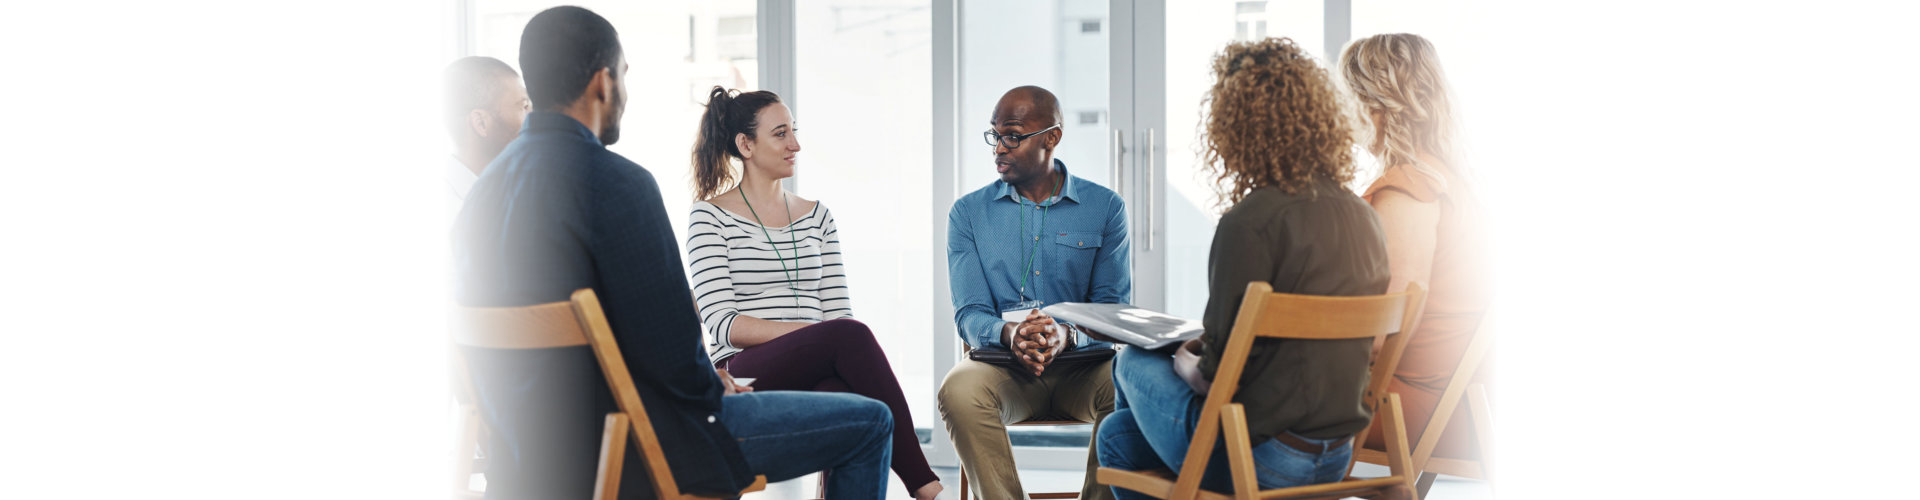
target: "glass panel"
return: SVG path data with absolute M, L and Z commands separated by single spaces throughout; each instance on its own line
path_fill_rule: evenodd
M 795 117 L 803 149 L 797 175 L 800 195 L 820 201 L 832 210 L 838 226 L 855 316 L 871 328 L 898 376 L 924 443 L 931 435 L 934 418 L 936 378 L 932 364 L 934 338 L 929 332 L 933 294 L 925 284 L 932 274 L 931 215 L 925 196 L 931 191 L 931 8 L 929 0 L 819 0 L 796 3 L 797 88 Z M 968 133 L 968 142 L 979 143 L 978 135 Z
M 1073 175 L 1111 188 L 1109 100 L 1109 2 L 1105 0 L 980 0 L 964 2 L 961 7 L 959 131 L 966 137 L 960 144 L 959 174 L 961 195 L 983 187 L 999 179 L 993 165 L 993 148 L 971 137 L 989 128 L 994 105 L 1007 90 L 1024 85 L 1039 85 L 1051 91 L 1059 98 L 1063 117 L 1061 142 L 1054 156 L 1066 164 Z M 1008 430 L 1015 446 L 1086 446 L 1091 426 L 1063 427 L 1016 427 Z
M 1356 39 L 1383 33 L 1415 33 L 1434 41 L 1436 46 L 1442 45 L 1439 41 L 1457 36 L 1454 32 L 1475 26 L 1474 12 L 1458 2 L 1446 1 L 1377 0 L 1352 0 L 1352 36 Z
M 969 136 L 988 129 L 993 107 L 1006 91 L 1022 85 L 1037 85 L 1052 91 L 1061 101 L 1063 139 L 1054 156 L 1067 164 L 1072 174 L 1110 187 L 1109 68 L 1108 2 L 1104 0 L 1054 0 L 1046 3 L 1027 0 L 981 0 L 964 2 L 961 7 L 960 130 Z M 970 138 L 960 142 L 959 174 L 961 195 L 997 181 L 991 147 Z
M 569 3 L 587 8 L 608 19 L 620 34 L 630 72 L 627 82 L 628 102 L 622 125 L 622 140 L 609 149 L 647 168 L 660 184 L 663 199 L 678 241 L 684 244 L 686 220 L 692 201 L 689 158 L 708 89 L 714 84 L 746 89 L 758 89 L 755 33 L 756 3 L 752 0 L 652 2 L 581 0 Z M 495 57 L 518 69 L 519 37 L 530 17 L 556 4 L 542 0 L 473 0 L 475 55 Z
M 1212 181 L 1201 169 L 1202 127 L 1200 106 L 1212 83 L 1211 61 L 1230 42 L 1267 35 L 1290 37 L 1311 53 L 1323 56 L 1323 1 L 1317 0 L 1260 1 L 1194 0 L 1166 10 L 1166 131 L 1162 136 L 1165 158 L 1164 179 L 1168 186 L 1164 228 L 1166 252 L 1165 280 L 1167 313 L 1199 319 L 1207 301 L 1207 267 L 1210 248 L 1219 213 Z

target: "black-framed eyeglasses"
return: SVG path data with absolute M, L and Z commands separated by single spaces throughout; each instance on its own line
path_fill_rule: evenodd
M 983 135 L 988 145 L 993 146 L 1003 146 L 1009 149 L 1017 149 L 1022 141 L 1027 138 L 1060 128 L 1059 123 L 1042 130 L 1025 134 L 1017 134 L 1001 135 L 991 129 L 984 132 Z

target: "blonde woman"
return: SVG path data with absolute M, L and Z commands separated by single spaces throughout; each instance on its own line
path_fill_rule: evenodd
M 1386 168 L 1363 195 L 1377 212 L 1386 234 L 1392 281 L 1388 288 L 1395 291 L 1410 281 L 1429 284 L 1425 313 L 1398 366 L 1390 390 L 1401 395 L 1411 442 L 1421 437 L 1448 380 L 1487 309 L 1490 298 L 1478 199 L 1456 156 L 1453 112 L 1447 82 L 1432 43 L 1416 34 L 1382 34 L 1352 42 L 1345 51 L 1339 68 L 1360 109 L 1368 148 Z M 1452 418 L 1436 454 L 1461 458 L 1472 454 L 1468 418 Z M 1383 450 L 1382 432 L 1376 425 L 1367 446 Z
M 1205 334 L 1170 354 L 1140 349 L 1124 349 L 1113 365 L 1117 403 L 1098 431 L 1098 455 L 1101 465 L 1127 470 L 1179 469 L 1248 283 L 1269 282 L 1277 292 L 1340 296 L 1375 295 L 1388 290 L 1387 256 L 1380 225 L 1368 205 L 1343 185 L 1353 179 L 1352 138 L 1329 74 L 1291 40 L 1280 38 L 1231 44 L 1213 62 L 1215 81 L 1208 98 L 1204 161 L 1217 177 L 1227 209 L 1218 223 L 1209 261 L 1209 298 L 1203 319 Z M 1272 339 L 1256 341 L 1234 400 L 1246 406 L 1259 486 L 1273 488 L 1337 481 L 1344 476 L 1352 450 L 1350 436 L 1366 428 L 1371 416 L 1362 404 L 1372 347 L 1367 339 L 1333 341 Z M 1218 493 L 1230 490 L 1226 459 L 1212 459 L 1201 486 Z M 1145 498 L 1136 492 L 1115 488 L 1116 498 Z

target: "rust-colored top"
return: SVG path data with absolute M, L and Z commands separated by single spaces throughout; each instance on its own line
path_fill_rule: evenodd
M 1436 165 L 1446 179 L 1444 184 L 1404 166 L 1391 167 L 1365 191 L 1364 198 L 1371 204 L 1377 192 L 1390 189 L 1404 193 L 1421 202 L 1438 202 L 1441 210 L 1424 314 L 1414 336 L 1410 339 L 1395 375 L 1402 383 L 1437 394 L 1443 390 L 1465 350 L 1472 334 L 1479 326 L 1491 299 L 1489 261 L 1480 204 L 1469 181 L 1443 165 Z M 1396 243 L 1390 236 L 1386 242 L 1390 253 L 1396 252 Z M 1484 378 L 1484 369 L 1475 378 Z

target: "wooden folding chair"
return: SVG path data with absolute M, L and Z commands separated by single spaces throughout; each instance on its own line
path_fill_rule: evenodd
M 1420 497 L 1425 497 L 1439 474 L 1485 480 L 1491 480 L 1489 467 L 1492 451 L 1491 439 L 1492 417 L 1484 385 L 1472 382 L 1492 345 L 1491 329 L 1484 323 L 1474 332 L 1453 374 L 1450 378 L 1422 435 L 1412 449 L 1410 470 L 1417 475 L 1416 489 Z M 1452 416 L 1463 401 L 1466 405 L 1480 453 L 1478 459 L 1435 457 L 1435 452 Z M 1388 453 L 1356 446 L 1355 461 L 1385 466 L 1389 460 Z
M 573 292 L 570 302 L 558 302 L 522 307 L 492 308 L 462 308 L 461 315 L 464 324 L 455 329 L 454 338 L 457 346 L 499 349 L 534 349 L 590 345 L 598 361 L 620 411 L 608 413 L 605 419 L 594 496 L 598 500 L 617 499 L 621 472 L 629 440 L 639 447 L 657 498 L 671 500 L 688 500 L 731 497 L 765 489 L 765 476 L 757 476 L 752 484 L 737 494 L 720 497 L 708 497 L 681 493 L 671 474 L 667 461 L 595 293 L 589 288 Z
M 1398 396 L 1387 392 L 1385 387 L 1424 308 L 1425 290 L 1419 283 L 1409 283 L 1404 293 L 1359 297 L 1326 297 L 1273 293 L 1269 283 L 1250 282 L 1182 467 L 1177 477 L 1170 471 L 1128 471 L 1104 467 L 1097 470 L 1097 482 L 1170 500 L 1209 499 L 1337 498 L 1378 495 L 1396 498 L 1412 496 L 1413 478 L 1409 471 L 1404 423 Z M 1376 338 L 1385 335 L 1386 340 L 1371 368 L 1372 377 L 1362 403 L 1374 410 L 1374 419 L 1385 421 L 1391 476 L 1371 479 L 1348 478 L 1340 482 L 1267 490 L 1258 488 L 1244 406 L 1232 402 L 1255 337 L 1324 340 Z M 1216 441 L 1224 431 L 1234 493 L 1229 495 L 1200 490 L 1200 483 Z M 1355 437 L 1355 444 L 1363 442 L 1368 429 L 1363 427 Z

